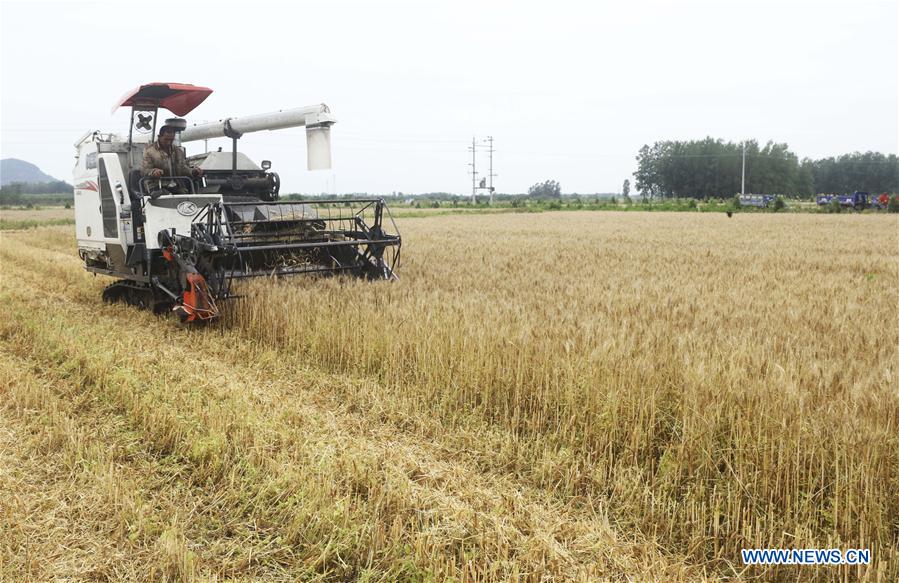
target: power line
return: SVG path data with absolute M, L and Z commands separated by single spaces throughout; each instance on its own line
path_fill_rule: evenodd
M 480 185 L 477 180 L 476 161 L 476 153 L 479 147 L 483 149 L 483 145 L 478 145 L 476 137 L 473 136 L 471 143 L 466 149 L 472 153 L 472 161 L 468 164 L 471 168 L 472 182 L 472 204 L 477 202 L 476 194 L 479 189 L 488 191 L 490 204 L 494 203 L 494 195 L 495 189 L 493 185 L 493 178 L 497 176 L 493 171 L 493 155 L 496 151 L 493 146 L 494 136 L 489 136 L 480 142 L 486 143 L 489 157 L 489 163 L 487 176 L 481 179 Z
M 746 145 L 745 140 L 742 145 L 742 161 L 741 184 L 741 195 L 745 195 L 745 180 L 746 158 Z
M 489 154 L 489 169 L 488 173 L 489 185 L 489 198 L 491 206 L 494 202 L 494 196 L 493 177 L 497 176 L 493 172 L 493 154 L 495 151 L 493 147 L 493 136 L 488 136 L 486 141 L 488 142 L 489 146 L 488 152 Z
M 477 174 L 476 167 L 476 140 L 473 135 L 471 145 L 468 149 L 472 154 L 472 161 L 470 164 L 471 168 L 472 182 L 472 204 L 476 204 L 476 195 L 477 185 L 476 178 Z

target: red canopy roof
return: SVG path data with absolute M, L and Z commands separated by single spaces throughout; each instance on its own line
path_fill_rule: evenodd
M 161 107 L 166 109 L 178 116 L 184 116 L 194 109 L 212 93 L 212 89 L 188 84 L 156 82 L 142 85 L 126 94 L 112 110 L 122 106 L 145 105 Z

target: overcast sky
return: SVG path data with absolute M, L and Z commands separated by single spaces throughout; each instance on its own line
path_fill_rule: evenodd
M 332 132 L 334 170 L 306 172 L 303 128 L 246 135 L 240 148 L 255 160 L 271 159 L 283 182 L 282 192 L 470 192 L 471 137 L 495 137 L 494 173 L 497 192 L 523 192 L 535 182 L 556 178 L 566 193 L 617 192 L 634 171 L 637 149 L 656 140 L 713 137 L 736 141 L 748 138 L 786 142 L 798 156 L 816 158 L 854 151 L 897 152 L 897 31 L 899 24 L 896 0 L 665 1 L 565 2 L 410 1 L 270 3 L 258 0 L 237 3 L 157 2 L 0 2 L 2 24 L 0 154 L 33 162 L 52 176 L 70 181 L 75 139 L 91 128 L 127 132 L 127 111 L 110 114 L 111 107 L 128 89 L 156 80 L 211 86 L 215 92 L 188 117 L 190 123 L 326 102 L 338 121 Z M 478 172 L 487 172 L 487 151 L 478 152 Z M 202 152 L 202 144 L 187 144 L 189 153 Z

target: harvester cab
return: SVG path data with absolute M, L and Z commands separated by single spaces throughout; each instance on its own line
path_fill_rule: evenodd
M 116 278 L 102 294 L 106 301 L 123 301 L 157 311 L 172 309 L 187 322 L 210 320 L 219 315 L 219 302 L 233 297 L 232 282 L 246 277 L 345 274 L 370 279 L 395 280 L 402 240 L 382 198 L 279 201 L 280 179 L 267 160 L 258 165 L 238 150 L 239 138 L 251 132 L 306 126 L 308 170 L 331 168 L 330 127 L 336 122 L 325 104 L 258 115 L 231 118 L 190 126 L 180 119 L 160 121 L 160 108 L 183 118 L 213 93 L 211 89 L 186 84 L 150 83 L 128 93 L 115 105 L 132 107 L 128 136 L 90 130 L 75 143 L 76 163 L 74 167 L 76 231 L 79 253 L 87 270 Z M 205 152 L 186 158 L 189 165 L 203 170 L 201 175 L 142 175 L 141 167 L 144 156 L 163 124 L 178 130 L 172 149 L 185 143 L 216 138 L 231 138 L 231 152 Z

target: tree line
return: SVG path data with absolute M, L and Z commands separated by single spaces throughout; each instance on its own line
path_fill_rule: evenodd
M 73 194 L 74 188 L 72 185 L 64 181 L 56 180 L 58 181 L 40 182 L 13 182 L 3 186 L 0 190 L 3 194 L 15 195 L 26 194 L 58 194 L 66 193 Z
M 762 147 L 757 140 L 746 141 L 745 191 L 749 193 L 780 194 L 809 197 L 817 193 L 838 193 L 862 190 L 873 192 L 899 192 L 899 160 L 895 154 L 886 155 L 876 152 L 854 153 L 817 160 L 807 158 L 800 160 L 785 143 L 768 142 Z M 641 148 L 637 156 L 638 168 L 635 174 L 635 187 L 643 196 L 662 197 L 726 198 L 741 191 L 743 144 L 708 138 L 703 140 L 683 141 L 659 141 Z
M 32 195 L 41 195 L 58 194 L 58 197 L 52 197 L 53 201 L 63 202 L 72 198 L 74 193 L 74 186 L 64 181 L 50 181 L 37 183 L 15 182 L 0 187 L 0 205 L 14 205 L 34 203 L 36 198 Z M 45 202 L 52 199 L 44 197 L 40 201 Z
M 833 193 L 851 192 L 857 190 L 878 193 L 884 192 L 895 193 L 899 192 L 899 158 L 894 154 L 887 155 L 877 152 L 860 153 L 859 152 L 806 162 L 811 164 L 816 192 Z

